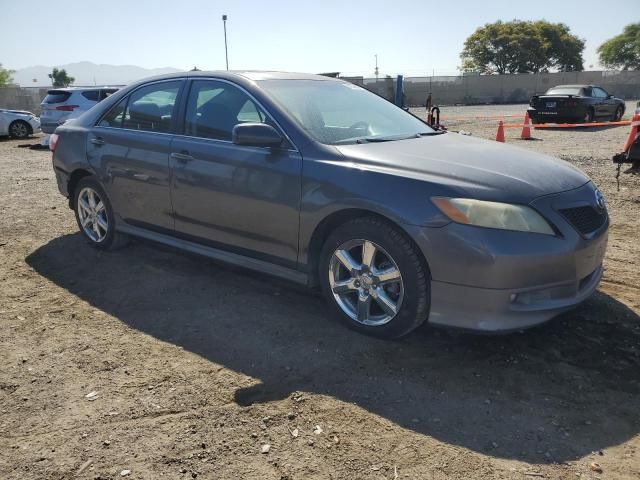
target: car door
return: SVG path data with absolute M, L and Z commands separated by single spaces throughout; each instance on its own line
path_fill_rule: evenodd
M 281 147 L 275 148 L 240 146 L 231 142 L 233 126 L 242 122 L 262 122 L 270 124 L 282 132 L 255 99 L 237 86 L 225 80 L 192 80 L 186 100 L 183 134 L 175 137 L 171 147 L 172 193 L 176 234 L 190 240 L 290 266 L 296 265 L 297 256 L 302 156 L 285 138 Z
M 613 114 L 613 102 L 608 98 L 608 94 L 602 89 L 598 87 L 592 87 L 592 96 L 596 99 L 595 110 L 595 115 L 601 117 L 605 116 L 609 116 Z
M 169 157 L 176 117 L 174 113 L 180 92 L 184 82 L 180 80 L 170 80 L 143 85 L 124 98 L 100 119 L 88 135 L 87 153 L 90 164 L 96 169 L 118 216 L 129 224 L 173 233 L 173 223 L 169 184 Z

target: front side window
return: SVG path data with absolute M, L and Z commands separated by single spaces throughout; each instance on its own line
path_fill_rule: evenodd
M 185 134 L 190 136 L 223 140 L 231 140 L 233 127 L 239 123 L 254 122 L 264 123 L 268 120 L 264 113 L 248 95 L 236 87 L 227 83 L 213 80 L 194 80 L 192 84 L 187 102 L 185 118 Z
M 592 92 L 592 96 L 598 98 L 605 98 L 609 95 L 602 89 L 597 87 L 593 87 Z
M 263 80 L 258 83 L 280 106 L 286 110 L 311 137 L 324 144 L 341 144 L 409 139 L 435 132 L 428 125 L 391 103 L 365 89 L 346 82 L 315 80 Z

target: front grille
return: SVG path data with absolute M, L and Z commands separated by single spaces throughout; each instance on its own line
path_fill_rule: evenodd
M 571 225 L 583 235 L 587 235 L 594 232 L 600 228 L 605 224 L 607 217 L 606 211 L 601 212 L 590 206 L 582 206 L 573 208 L 561 209 L 559 211 Z

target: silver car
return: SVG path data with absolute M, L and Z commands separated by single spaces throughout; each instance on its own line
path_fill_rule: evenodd
M 581 303 L 595 290 L 601 278 L 609 221 L 604 198 L 585 174 L 562 160 L 503 144 L 435 130 L 412 115 L 364 89 L 341 80 L 312 75 L 265 72 L 190 72 L 147 79 L 122 89 L 73 122 L 60 126 L 52 139 L 53 163 L 60 192 L 68 198 L 82 235 L 94 247 L 108 250 L 124 244 L 129 237 L 145 238 L 322 289 L 331 310 L 349 326 L 368 334 L 384 337 L 401 337 L 425 322 L 482 331 L 506 331 L 533 326 Z
M 47 95 L 41 103 L 41 114 L 40 118 L 42 131 L 45 133 L 50 134 L 54 132 L 56 128 L 67 120 L 77 117 L 118 90 L 118 88 L 112 87 L 69 87 L 49 90 Z
M 9 136 L 18 139 L 24 139 L 35 133 L 40 133 L 40 120 L 32 112 L 17 110 L 12 110 L 0 109 L 0 136 Z

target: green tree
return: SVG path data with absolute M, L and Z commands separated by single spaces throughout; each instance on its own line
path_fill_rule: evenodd
M 605 67 L 609 68 L 627 70 L 640 70 L 640 23 L 626 25 L 622 33 L 608 40 L 598 47 L 598 53 L 600 61 Z
M 13 81 L 12 75 L 14 72 L 13 70 L 9 70 L 2 67 L 2 64 L 0 64 L 0 87 L 5 86 L 6 86 L 12 83 Z
M 65 69 L 59 69 L 54 67 L 52 73 L 47 76 L 52 80 L 53 86 L 58 88 L 63 87 L 67 87 L 75 82 L 75 78 L 68 75 Z
M 497 21 L 479 28 L 466 39 L 461 55 L 463 71 L 490 74 L 544 72 L 552 70 L 569 71 L 583 71 L 582 53 L 584 49 L 584 41 L 571 33 L 569 27 L 561 23 L 551 23 L 543 20 L 537 21 L 523 21 L 516 20 L 508 22 Z

